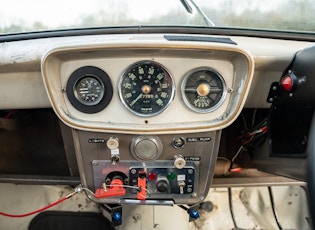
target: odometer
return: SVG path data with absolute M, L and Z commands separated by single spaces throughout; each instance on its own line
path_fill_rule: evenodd
M 139 62 L 132 65 L 125 71 L 120 80 L 119 85 L 119 95 L 121 100 L 126 107 L 133 113 L 140 116 L 148 117 L 156 115 L 160 113 L 166 109 L 169 105 L 174 95 L 175 88 L 173 80 L 171 76 L 167 70 L 161 65 L 155 62 L 149 61 L 142 61 L 144 62 Z

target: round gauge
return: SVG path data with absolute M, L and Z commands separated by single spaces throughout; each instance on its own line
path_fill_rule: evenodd
M 225 83 L 223 79 L 219 73 L 214 70 L 210 68 L 200 68 L 192 71 L 187 74 L 182 83 L 181 91 L 183 99 L 186 105 L 191 109 L 196 112 L 201 113 L 208 113 L 213 111 L 219 107 L 223 102 L 225 98 L 226 92 L 226 88 Z
M 104 94 L 104 87 L 103 82 L 98 79 L 98 77 L 94 76 L 90 76 L 86 75 L 88 76 L 84 76 L 80 79 L 79 79 L 75 85 L 74 94 L 78 100 L 80 102 L 85 105 L 89 106 L 98 104 L 102 99 Z
M 120 98 L 125 106 L 133 113 L 140 116 L 147 117 L 153 116 L 159 114 L 167 108 L 173 98 L 175 89 L 174 83 L 172 78 L 168 72 L 164 67 L 157 63 L 150 61 L 142 61 L 134 64 L 127 69 L 122 76 L 119 83 L 119 92 Z
M 112 85 L 110 79 L 106 73 L 102 70 L 96 67 L 92 66 L 84 66 L 74 71 L 70 76 L 67 83 L 66 90 L 68 98 L 71 104 L 77 109 L 82 112 L 91 114 L 99 112 L 107 107 L 112 98 L 113 92 Z

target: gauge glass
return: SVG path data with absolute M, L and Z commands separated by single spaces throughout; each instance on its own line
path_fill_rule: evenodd
M 166 69 L 164 67 L 157 63 L 149 61 L 145 61 L 136 63 L 129 67 L 122 76 L 119 83 L 119 94 L 122 101 L 125 106 L 133 113 L 140 116 L 148 117 L 153 116 L 159 114 L 166 109 L 169 105 L 173 98 L 175 89 L 173 79 Z
M 100 80 L 95 76 L 83 76 L 83 77 L 79 79 L 76 83 L 74 87 L 74 94 L 78 101 L 83 104 L 85 105 L 89 105 L 90 106 L 98 104 L 102 99 L 104 94 L 104 86 L 101 80 Z
M 219 73 L 212 69 L 208 68 L 200 68 L 192 71 L 187 74 L 183 81 L 181 89 L 183 99 L 186 105 L 191 109 L 199 113 L 206 113 L 211 112 L 218 108 L 223 102 L 225 98 L 226 92 L 225 82 Z

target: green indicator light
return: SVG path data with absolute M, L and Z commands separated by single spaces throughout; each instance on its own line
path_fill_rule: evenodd
M 168 177 L 169 180 L 174 180 L 176 178 L 176 174 L 174 172 L 170 172 L 167 177 Z

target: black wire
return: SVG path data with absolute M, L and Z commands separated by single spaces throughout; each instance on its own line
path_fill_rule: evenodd
M 229 206 L 232 219 L 234 227 L 234 228 L 238 228 L 236 223 L 233 210 L 232 197 L 232 192 L 230 186 L 228 189 L 229 202 Z
M 264 127 L 264 123 L 268 121 L 268 118 L 263 119 L 260 123 L 259 123 L 255 126 L 251 128 L 246 130 L 244 133 L 244 134 L 249 133 L 258 129 L 262 127 L 263 125 Z
M 275 206 L 274 199 L 271 187 L 268 187 L 269 194 L 271 203 L 272 209 L 277 225 L 280 230 L 282 230 L 283 229 L 279 221 L 279 219 L 275 209 Z

